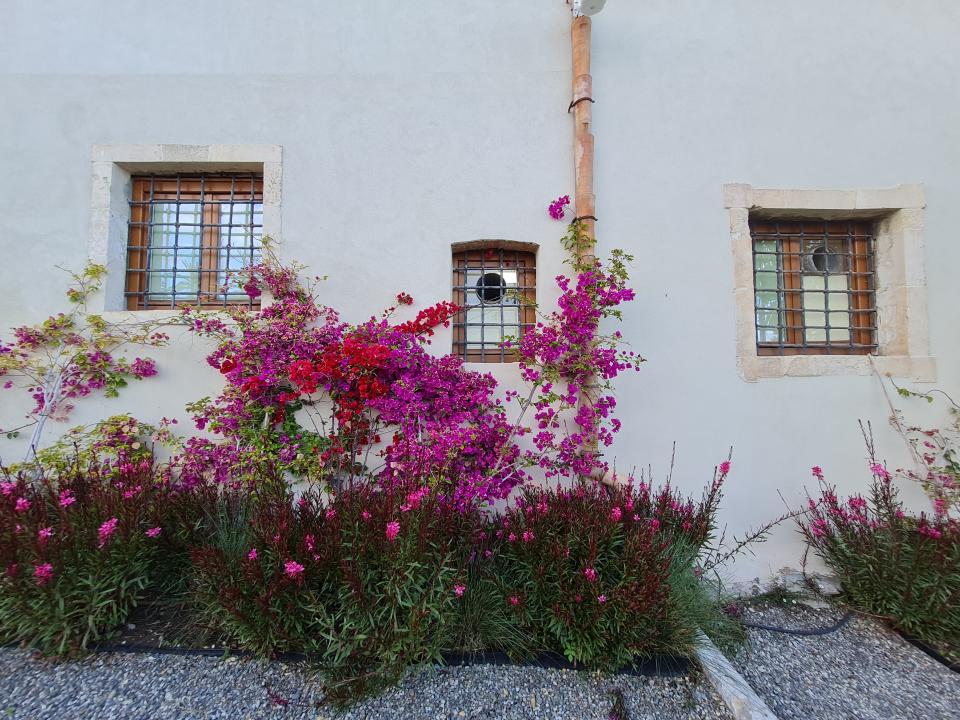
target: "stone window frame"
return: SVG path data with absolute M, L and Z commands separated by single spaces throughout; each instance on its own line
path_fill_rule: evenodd
M 837 375 L 867 375 L 877 372 L 924 382 L 936 382 L 936 363 L 929 350 L 926 276 L 924 266 L 923 211 L 926 204 L 922 184 L 905 184 L 883 189 L 830 190 L 776 189 L 756 188 L 749 184 L 733 183 L 723 185 L 724 206 L 727 210 L 734 269 L 734 294 L 736 313 L 736 351 L 738 371 L 743 379 L 750 382 L 765 378 Z M 872 355 L 804 355 L 760 356 L 757 351 L 752 242 L 749 223 L 751 213 L 762 213 L 776 218 L 817 220 L 847 218 L 870 219 L 876 221 L 876 244 L 875 248 L 877 332 L 878 352 Z
M 169 174 L 207 172 L 257 172 L 263 175 L 263 236 L 269 236 L 275 244 L 281 241 L 282 146 L 278 145 L 243 144 L 239 145 L 126 144 L 122 145 L 93 145 L 92 152 L 91 218 L 88 245 L 88 260 L 108 268 L 102 291 L 89 300 L 90 310 L 111 321 L 179 316 L 180 311 L 176 309 L 127 310 L 125 294 L 127 267 L 128 226 L 133 176 L 140 174 Z M 269 305 L 270 299 L 266 294 L 261 299 L 261 307 Z

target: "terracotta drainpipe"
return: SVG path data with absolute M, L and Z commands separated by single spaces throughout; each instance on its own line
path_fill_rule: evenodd
M 571 33 L 573 61 L 572 111 L 574 122 L 575 204 L 576 211 L 586 235 L 590 241 L 580 254 L 579 261 L 589 263 L 595 259 L 595 197 L 593 184 L 594 166 L 594 137 L 591 130 L 592 126 L 591 25 L 590 17 L 582 15 L 573 17 Z M 580 406 L 592 406 L 599 395 L 595 378 L 590 378 L 586 387 L 581 389 L 578 402 Z M 586 442 L 584 450 L 596 452 L 598 441 L 594 433 Z M 597 473 L 593 479 L 612 485 L 612 476 Z
M 576 211 L 591 242 L 589 249 L 581 255 L 588 261 L 594 257 L 595 225 L 595 197 L 593 189 L 594 140 L 591 130 L 592 122 L 592 78 L 590 73 L 591 59 L 591 19 L 587 16 L 574 16 L 572 24 L 573 81 L 572 111 L 574 116 L 575 204 Z

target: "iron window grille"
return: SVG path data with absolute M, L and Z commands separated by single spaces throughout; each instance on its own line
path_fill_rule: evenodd
M 791 221 L 750 218 L 754 265 L 756 337 L 758 355 L 820 354 L 869 354 L 877 351 L 877 316 L 875 300 L 876 285 L 873 224 L 869 221 L 838 220 L 834 221 Z
M 127 308 L 133 310 L 173 307 L 184 304 L 198 304 L 206 306 L 251 305 L 258 304 L 246 295 L 235 272 L 260 261 L 262 249 L 263 205 L 262 175 L 243 174 L 192 174 L 137 176 L 132 179 L 133 184 L 128 235 L 126 289 Z
M 489 247 L 453 253 L 453 300 L 461 309 L 453 318 L 453 353 L 470 362 L 515 362 L 518 358 L 515 342 L 536 322 L 535 299 L 536 276 L 535 255 L 530 252 L 494 247 Z M 505 348 L 503 342 L 511 338 L 515 341 L 513 347 Z

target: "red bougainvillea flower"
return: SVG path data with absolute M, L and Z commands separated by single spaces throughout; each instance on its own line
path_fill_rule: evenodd
M 398 304 L 403 305 L 413 305 L 413 300 L 412 296 L 405 292 L 401 292 L 396 296 L 396 300 Z
M 223 360 L 220 365 L 219 369 L 222 374 L 225 374 L 231 371 L 237 367 L 237 362 L 232 358 L 227 357 Z

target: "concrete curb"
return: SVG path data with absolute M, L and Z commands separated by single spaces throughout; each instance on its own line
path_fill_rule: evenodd
M 743 676 L 739 674 L 727 659 L 703 633 L 699 633 L 696 654 L 704 673 L 733 715 L 738 720 L 779 720 L 776 716 L 755 692 Z

